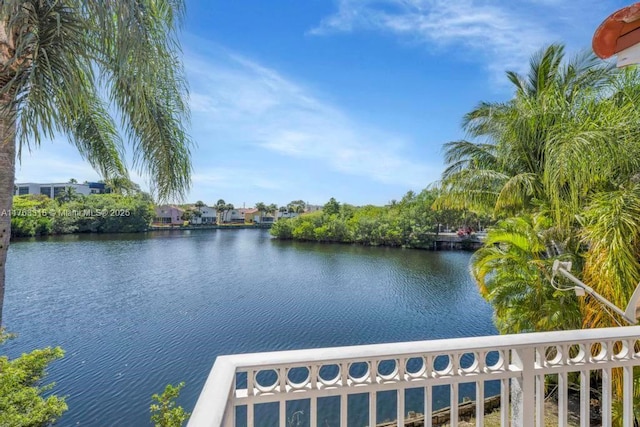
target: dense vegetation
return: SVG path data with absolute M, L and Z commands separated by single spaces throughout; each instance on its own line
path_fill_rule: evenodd
M 592 298 L 578 299 L 567 285 L 564 292 L 551 286 L 551 266 L 555 259 L 574 261 L 573 273 L 596 291 L 619 307 L 625 308 L 640 278 L 640 116 L 640 75 L 635 67 L 618 70 L 587 52 L 567 61 L 562 45 L 551 45 L 532 57 L 528 74 L 506 73 L 515 91 L 510 101 L 483 103 L 464 117 L 464 128 L 475 141 L 454 141 L 446 145 L 447 168 L 439 185 L 443 195 L 435 202 L 438 207 L 465 208 L 476 212 L 489 213 L 502 220 L 489 232 L 485 247 L 476 252 L 472 260 L 472 271 L 482 294 L 494 306 L 496 324 L 501 333 L 511 333 L 624 325 L 625 321 Z M 622 397 L 622 377 L 619 370 L 614 370 L 615 399 Z M 640 371 L 635 369 L 635 395 L 640 394 Z
M 146 231 L 154 215 L 153 204 L 150 196 L 143 193 L 127 196 L 116 194 L 101 194 L 82 196 L 71 192 L 55 200 L 39 195 L 14 196 L 13 207 L 11 212 L 12 237 L 19 237 L 54 234 L 84 233 L 137 232 Z
M 537 265 L 540 275 L 550 278 L 550 261 L 556 258 L 574 261 L 574 271 L 590 286 L 620 307 L 624 307 L 640 278 L 640 129 L 640 79 L 636 69 L 618 70 L 587 53 L 566 61 L 563 46 L 553 45 L 533 56 L 527 76 L 511 72 L 507 75 L 514 88 L 514 98 L 504 103 L 482 103 L 464 117 L 464 130 L 481 142 L 456 141 L 446 144 L 446 158 L 449 165 L 443 176 L 441 188 L 444 193 L 436 205 L 489 213 L 503 219 L 489 236 L 489 246 L 474 255 L 474 272 L 484 294 L 494 305 L 499 318 L 513 310 L 521 316 L 539 309 L 541 300 L 502 300 L 496 296 L 523 276 L 515 273 L 521 267 L 504 262 L 516 248 L 524 264 L 535 264 L 540 259 L 546 262 Z M 622 321 L 610 315 L 595 301 L 588 299 L 580 308 L 576 303 L 563 308 L 584 319 L 583 327 L 613 326 Z M 554 321 L 515 324 L 498 318 L 502 333 L 571 328 L 574 324 L 557 315 Z M 535 288 L 535 282 L 526 281 L 526 288 Z M 545 299 L 558 298 L 552 292 Z
M 52 388 L 54 384 L 42 385 L 41 384 L 47 365 L 53 361 L 62 357 L 64 353 L 59 347 L 53 348 L 48 347 L 44 349 L 38 349 L 11 360 L 4 356 L 0 356 L 0 426 L 22 426 L 26 427 L 51 425 L 67 408 L 64 398 L 53 396 L 43 397 L 42 393 Z M 13 336 L 6 334 L 0 328 L 0 344 Z
M 478 223 L 478 216 L 461 210 L 444 209 L 436 211 L 431 209 L 437 194 L 434 190 L 425 190 L 418 194 L 409 191 L 399 202 L 395 201 L 384 207 L 368 205 L 363 207 L 357 207 L 347 204 L 341 204 L 333 198 L 320 211 L 306 214 L 290 219 L 281 219 L 274 224 L 271 230 L 272 235 L 278 238 L 325 242 L 355 243 L 376 246 L 399 246 L 413 248 L 431 248 L 439 228 L 454 227 L 465 224 L 471 224 L 475 227 Z

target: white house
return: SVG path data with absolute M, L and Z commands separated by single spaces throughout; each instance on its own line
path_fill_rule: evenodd
M 217 212 L 215 208 L 208 206 L 204 206 L 199 208 L 195 207 L 194 211 L 200 213 L 200 216 L 196 215 L 190 220 L 191 224 L 200 225 L 209 225 L 216 224 L 217 218 Z
M 45 195 L 51 198 L 55 198 L 64 192 L 66 188 L 73 188 L 78 194 L 87 195 L 98 192 L 96 188 L 92 188 L 92 184 L 100 184 L 98 183 L 88 183 L 84 184 L 72 183 L 47 183 L 43 184 L 37 183 L 16 183 L 14 187 L 14 194 L 17 195 L 40 194 Z M 104 184 L 102 184 L 102 190 L 104 190 Z
M 283 211 L 285 212 L 278 211 L 277 213 L 277 217 L 278 219 L 283 218 L 294 218 L 300 215 L 300 214 L 295 212 Z

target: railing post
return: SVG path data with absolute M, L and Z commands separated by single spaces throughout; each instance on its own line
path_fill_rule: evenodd
M 525 348 L 513 349 L 511 352 L 512 359 L 511 364 L 515 369 L 520 371 L 520 375 L 511 379 L 511 404 L 512 410 L 511 425 L 514 427 L 533 427 L 534 423 L 534 405 L 532 404 L 535 400 L 535 347 L 523 347 Z

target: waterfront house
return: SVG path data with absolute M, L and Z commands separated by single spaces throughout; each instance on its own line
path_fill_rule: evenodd
M 244 222 L 249 224 L 256 223 L 260 223 L 260 217 L 262 213 L 258 209 L 254 208 L 249 208 L 247 209 L 240 209 L 244 216 Z
M 215 225 L 217 222 L 217 210 L 213 207 L 207 206 L 197 207 L 193 206 L 193 211 L 199 213 L 199 215 L 194 215 L 190 221 L 191 224 L 198 225 Z
M 183 225 L 184 221 L 182 217 L 184 210 L 174 205 L 161 205 L 155 207 L 155 216 L 153 221 L 154 225 Z
M 247 209 L 233 209 L 229 210 L 224 210 L 221 214 L 222 223 L 244 223 L 245 219 L 244 212 Z
M 283 218 L 294 218 L 300 215 L 299 213 L 291 211 L 280 211 L 278 212 L 277 213 L 277 217 L 278 219 Z

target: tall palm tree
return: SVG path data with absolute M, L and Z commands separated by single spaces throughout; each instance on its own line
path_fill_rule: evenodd
M 255 208 L 260 212 L 260 222 L 262 222 L 262 218 L 263 218 L 265 213 L 267 210 L 267 205 L 263 202 L 259 202 L 255 204 Z
M 230 212 L 235 209 L 234 205 L 230 203 L 224 206 L 224 210 L 223 211 L 226 216 L 226 213 Z M 223 219 L 225 218 L 222 219 L 225 221 L 227 221 Z
M 225 201 L 223 199 L 219 199 L 216 203 L 215 205 L 217 217 L 217 224 L 220 225 L 223 223 L 223 214 L 225 210 L 227 205 Z
M 506 216 L 530 211 L 543 202 L 550 207 L 555 221 L 572 222 L 589 193 L 610 181 L 614 175 L 632 173 L 640 164 L 640 146 L 635 142 L 640 134 L 640 128 L 636 126 L 640 113 L 631 101 L 638 101 L 637 73 L 630 71 L 619 73 L 591 54 L 581 54 L 566 62 L 562 45 L 551 45 L 532 57 L 529 71 L 526 76 L 511 72 L 506 74 L 514 88 L 514 97 L 506 102 L 482 103 L 464 117 L 464 130 L 479 142 L 455 141 L 445 145 L 447 166 L 441 182 L 443 196 L 437 201 L 440 206 L 463 208 Z
M 640 224 L 632 219 L 635 214 L 630 183 L 640 170 L 640 108 L 640 81 L 637 70 L 616 71 L 587 53 L 565 62 L 562 46 L 552 45 L 533 56 L 528 74 L 524 76 L 511 72 L 506 74 L 515 89 L 513 99 L 502 103 L 483 103 L 465 116 L 464 125 L 466 131 L 480 142 L 457 141 L 446 144 L 446 158 L 449 165 L 443 175 L 441 193 L 436 205 L 468 208 L 477 212 L 487 211 L 502 217 L 544 214 L 552 219 L 549 228 L 554 230 L 558 241 L 549 241 L 556 251 L 583 252 L 586 247 L 584 280 L 623 307 L 638 279 L 638 247 L 629 228 Z M 585 326 L 605 326 L 611 321 L 606 321 L 602 311 L 589 303 L 586 307 Z M 508 263 L 509 254 L 487 248 L 498 259 L 505 257 L 504 263 L 496 266 L 496 270 L 505 269 L 501 274 L 517 274 L 517 267 Z M 526 300 L 518 300 L 519 310 L 527 311 Z M 616 192 L 625 188 L 625 197 Z M 602 286 L 596 283 L 602 278 Z
M 274 222 L 277 217 L 278 208 L 277 204 L 272 203 L 267 206 L 266 207 L 267 212 L 272 214 L 274 219 Z
M 100 1 L 65 0 L 3 0 L 0 4 L 0 209 L 11 209 L 15 170 L 15 159 L 23 150 L 37 148 L 43 138 L 50 138 L 57 134 L 65 134 L 82 155 L 106 180 L 118 176 L 128 176 L 122 157 L 123 144 L 109 110 L 117 110 L 134 154 L 134 167 L 153 178 L 158 198 L 181 197 L 190 185 L 190 141 L 186 133 L 188 120 L 187 89 L 180 60 L 176 30 L 185 14 L 182 0 L 122 0 Z M 4 293 L 5 264 L 10 232 L 10 217 L 0 217 L 0 302 Z
M 200 200 L 198 200 L 194 205 L 197 210 L 196 214 L 194 215 L 198 218 L 202 218 L 203 213 L 202 212 L 202 208 L 206 206 L 204 202 Z M 202 220 L 201 219 L 199 223 L 202 224 Z
M 599 293 L 619 307 L 625 308 L 635 288 L 640 281 L 640 183 L 632 181 L 614 191 L 600 193 L 593 197 L 583 216 L 584 227 L 581 234 L 588 249 L 584 255 L 585 263 L 583 271 L 583 280 Z M 621 321 L 612 314 L 606 312 L 597 301 L 588 300 L 585 309 L 584 323 L 586 327 L 599 327 L 614 326 Z
M 142 190 L 139 185 L 135 183 L 125 176 L 115 176 L 106 180 L 105 183 L 108 188 L 110 192 L 123 195 L 130 196 L 140 194 Z

